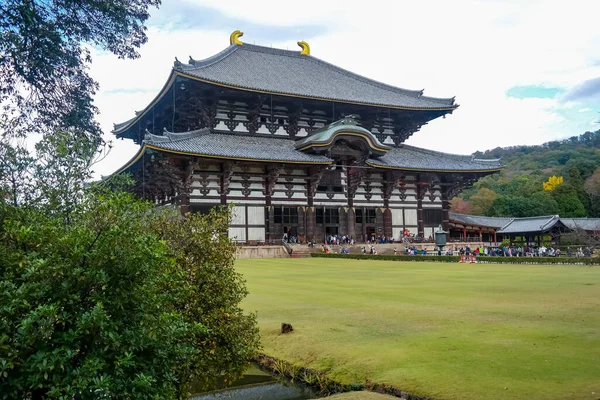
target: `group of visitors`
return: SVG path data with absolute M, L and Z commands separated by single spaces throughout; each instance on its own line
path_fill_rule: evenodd
M 409 256 L 426 255 L 428 254 L 426 249 L 420 249 L 422 250 L 416 249 L 418 248 L 414 246 L 410 246 L 405 248 L 405 255 Z M 396 251 L 394 251 L 394 254 L 396 254 Z
M 361 250 L 362 253 L 365 254 L 371 254 L 375 255 L 378 254 L 376 248 L 372 245 L 370 246 L 363 246 Z
M 348 236 L 344 235 L 341 236 L 337 235 L 327 235 L 326 240 L 326 244 L 333 245 L 339 245 L 344 244 L 353 245 L 355 242 L 353 238 L 353 237 Z
M 295 235 L 289 235 L 286 233 L 284 233 L 283 240 L 284 243 L 297 244 L 298 242 L 298 237 Z
M 469 253 L 478 256 L 482 255 L 486 256 L 509 257 L 558 257 L 564 255 L 558 247 L 534 246 L 527 245 L 525 246 L 513 246 L 491 247 L 478 247 L 473 250 L 469 249 L 469 246 L 463 247 L 455 247 L 453 252 L 450 248 L 446 251 L 446 255 L 461 254 Z M 591 249 L 579 247 L 574 251 L 569 247 L 567 250 L 567 257 L 583 257 L 591 255 Z
M 394 243 L 394 237 L 380 236 L 375 237 L 375 235 L 373 235 L 369 238 L 367 238 L 366 243 L 369 244 L 383 244 Z

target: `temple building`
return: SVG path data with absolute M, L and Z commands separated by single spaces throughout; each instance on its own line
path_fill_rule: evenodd
M 214 56 L 201 60 L 190 58 L 187 64 L 177 60 L 163 88 L 149 105 L 129 120 L 115 125 L 113 133 L 119 138 L 129 139 L 140 145 L 138 153 L 116 173 L 131 173 L 136 183 L 135 191 L 160 205 L 177 205 L 184 212 L 204 212 L 217 205 L 234 203 L 234 217 L 229 228 L 230 235 L 243 242 L 271 241 L 294 236 L 301 242 L 312 240 L 320 241 L 328 235 L 347 235 L 359 241 L 376 236 L 399 238 L 405 230 L 427 239 L 439 225 L 449 230 L 449 200 L 461 190 L 483 176 L 502 169 L 501 160 L 484 160 L 466 156 L 443 153 L 405 145 L 404 141 L 430 121 L 451 113 L 458 107 L 453 98 L 424 97 L 422 90 L 406 90 L 372 80 L 313 57 L 307 42 L 299 42 L 300 51 L 290 51 L 243 43 L 238 30 L 230 36 L 230 46 Z

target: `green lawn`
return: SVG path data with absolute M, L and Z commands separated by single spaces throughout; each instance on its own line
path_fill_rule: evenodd
M 236 261 L 236 267 L 246 278 L 250 294 L 244 303 L 245 310 L 257 311 L 265 353 L 308 367 L 328 371 L 332 377 L 345 383 L 370 381 L 394 385 L 403 390 L 444 399 L 600 399 L 600 267 L 520 266 L 489 264 L 420 263 L 329 259 L 248 259 Z M 292 334 L 279 335 L 281 322 L 291 323 L 295 330 Z

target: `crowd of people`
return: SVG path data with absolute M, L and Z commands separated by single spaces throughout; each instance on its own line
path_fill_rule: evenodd
M 527 246 L 513 246 L 491 247 L 477 247 L 472 250 L 468 246 L 464 247 L 455 247 L 454 250 L 449 249 L 446 251 L 446 255 L 462 254 L 472 254 L 476 256 L 482 255 L 487 256 L 514 257 L 557 257 L 564 255 L 558 247 L 535 246 L 525 245 Z M 581 257 L 590 256 L 592 253 L 592 249 L 579 247 L 574 250 L 568 247 L 566 252 L 568 257 Z
M 557 257 L 564 255 L 559 248 L 542 246 L 537 247 L 527 246 L 480 247 L 476 247 L 472 250 L 469 245 L 462 247 L 449 247 L 442 252 L 438 251 L 428 252 L 427 249 L 419 249 L 415 246 L 411 246 L 405 247 L 403 253 L 407 256 L 446 255 L 450 256 L 454 255 L 504 257 Z M 321 245 L 321 252 L 329 254 L 332 250 L 329 246 L 336 245 L 340 247 L 336 249 L 339 254 L 350 254 L 349 248 L 343 245 L 353 245 L 355 241 L 351 238 L 343 238 L 338 242 L 336 237 L 332 237 L 327 242 Z M 592 255 L 592 249 L 580 247 L 573 249 L 568 247 L 565 254 L 569 257 L 584 257 Z M 375 245 L 379 242 L 374 242 L 371 244 L 368 243 L 361 248 L 361 253 L 374 255 L 379 254 Z M 393 247 L 393 254 L 397 255 L 399 251 L 397 247 Z M 316 244 L 313 242 L 308 245 L 313 248 Z

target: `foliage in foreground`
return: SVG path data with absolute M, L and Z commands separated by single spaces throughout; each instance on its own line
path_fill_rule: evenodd
M 98 140 L 101 132 L 94 118 L 97 111 L 92 98 L 98 86 L 89 74 L 88 68 L 92 58 L 88 46 L 108 51 L 122 58 L 138 58 L 137 49 L 147 41 L 145 22 L 149 17 L 149 9 L 160 5 L 160 0 L 106 1 L 82 0 L 2 0 L 0 5 L 0 99 L 2 110 L 0 117 L 0 134 L 30 135 L 34 133 L 51 133 L 59 129 L 77 128 L 79 132 L 86 132 Z
M 258 346 L 258 334 L 254 315 L 244 315 L 238 305 L 247 293 L 243 280 L 233 269 L 234 244 L 223 229 L 230 217 L 229 209 L 215 211 L 210 215 L 181 217 L 177 211 L 157 212 L 154 206 L 140 200 L 123 190 L 130 181 L 119 179 L 83 190 L 83 181 L 89 174 L 90 160 L 95 151 L 77 152 L 79 137 L 59 134 L 42 140 L 36 157 L 22 157 L 23 151 L 1 151 L 0 244 L 0 399 L 185 399 L 191 390 L 209 388 L 219 379 L 231 380 L 239 376 Z

